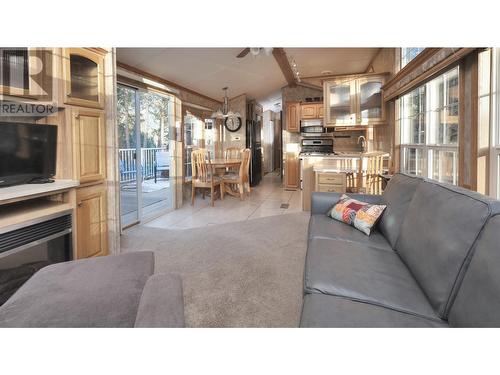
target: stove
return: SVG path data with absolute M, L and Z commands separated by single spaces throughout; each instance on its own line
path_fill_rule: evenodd
M 333 138 L 315 138 L 309 137 L 301 139 L 301 155 L 314 156 L 318 155 L 322 156 L 334 154 L 333 147 Z

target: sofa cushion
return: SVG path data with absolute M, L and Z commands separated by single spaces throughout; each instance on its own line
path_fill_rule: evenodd
M 135 323 L 136 328 L 141 328 L 184 327 L 184 312 L 182 283 L 181 279 L 178 275 L 170 274 L 155 274 L 148 278 L 142 293 Z
M 308 233 L 310 238 L 321 238 L 336 239 L 364 244 L 374 247 L 391 251 L 393 251 L 389 243 L 379 231 L 375 230 L 368 236 L 348 225 L 340 222 L 335 221 L 323 214 L 316 215 L 311 215 Z
M 402 222 L 406 215 L 410 202 L 414 195 L 416 189 L 422 179 L 418 177 L 401 174 L 396 174 L 389 182 L 381 198 L 381 203 L 387 206 L 377 225 L 379 230 L 387 239 L 394 249 L 400 232 Z
M 444 321 L 438 321 L 396 311 L 391 309 L 338 297 L 319 294 L 309 294 L 305 296 L 301 318 L 300 327 L 352 327 L 356 328 L 369 327 L 418 327 L 422 328 L 431 327 L 448 327 Z
M 407 268 L 395 252 L 372 248 L 366 245 L 338 240 L 316 238 L 310 240 L 306 258 L 304 283 L 306 293 L 319 293 L 340 296 L 426 317 L 438 319 L 430 304 Z
M 154 252 L 135 252 L 120 255 L 94 258 L 50 265 L 40 270 L 17 291 L 0 309 L 0 326 L 5 327 L 134 327 L 139 302 L 145 283 L 154 270 Z
M 500 216 L 498 215 L 489 219 L 488 223 L 478 239 L 470 264 L 465 274 L 455 300 L 451 307 L 449 315 L 449 321 L 451 326 L 465 327 L 500 327 Z
M 354 227 L 369 236 L 373 227 L 386 207 L 385 205 L 375 205 L 354 199 L 345 194 L 343 194 L 338 202 L 328 211 L 327 216 L 346 224 L 354 226 Z
M 449 308 L 448 304 L 456 291 L 457 283 L 465 269 L 465 265 L 471 249 L 492 211 L 498 211 L 498 203 L 479 194 L 463 189 L 428 181 L 424 181 L 419 184 L 409 207 L 396 245 L 396 249 L 429 299 L 433 307 L 440 317 L 446 319 Z

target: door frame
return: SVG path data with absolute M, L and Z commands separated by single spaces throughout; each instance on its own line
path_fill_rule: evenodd
M 137 211 L 136 219 L 123 226 L 123 216 L 121 212 L 121 192 L 120 195 L 120 227 L 122 231 L 128 228 L 136 225 L 145 223 L 174 210 L 175 204 L 175 186 L 170 186 L 170 190 L 172 206 L 163 209 L 155 210 L 154 206 L 159 204 L 156 203 L 145 209 L 143 205 L 143 193 L 142 185 L 143 181 L 142 160 L 141 129 L 140 116 L 141 108 L 140 93 L 150 93 L 165 96 L 160 93 L 131 85 L 118 82 L 118 85 L 134 90 L 135 94 L 134 101 L 135 119 L 134 126 L 136 141 L 135 153 L 136 167 L 136 191 Z M 169 175 L 170 184 L 176 184 L 176 179 Z

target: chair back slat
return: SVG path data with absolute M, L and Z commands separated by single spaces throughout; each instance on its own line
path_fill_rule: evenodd
M 226 160 L 229 159 L 240 159 L 241 157 L 242 150 L 236 147 L 229 147 L 225 149 L 224 154 Z
M 242 161 L 240 165 L 239 176 L 244 179 L 248 174 L 249 170 L 250 158 L 251 154 L 251 150 L 247 148 L 242 151 Z
M 197 179 L 204 182 L 208 182 L 213 174 L 212 171 L 212 166 L 209 153 L 204 149 L 200 149 L 198 150 L 192 151 L 191 155 L 193 171 L 193 178 Z

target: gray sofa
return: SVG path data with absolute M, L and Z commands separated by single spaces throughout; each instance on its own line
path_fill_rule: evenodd
M 184 327 L 182 283 L 178 275 L 154 274 L 154 252 L 133 252 L 119 255 L 88 259 L 50 265 L 40 270 L 19 289 L 0 309 L 0 327 Z
M 388 205 L 371 236 L 367 236 L 351 226 L 331 219 L 324 214 L 339 199 L 340 193 L 313 193 L 312 208 L 308 236 L 308 245 L 304 276 L 304 297 L 300 326 L 306 327 L 500 327 L 500 202 L 471 191 L 445 184 L 398 173 L 392 178 L 382 196 L 348 194 L 360 200 Z

